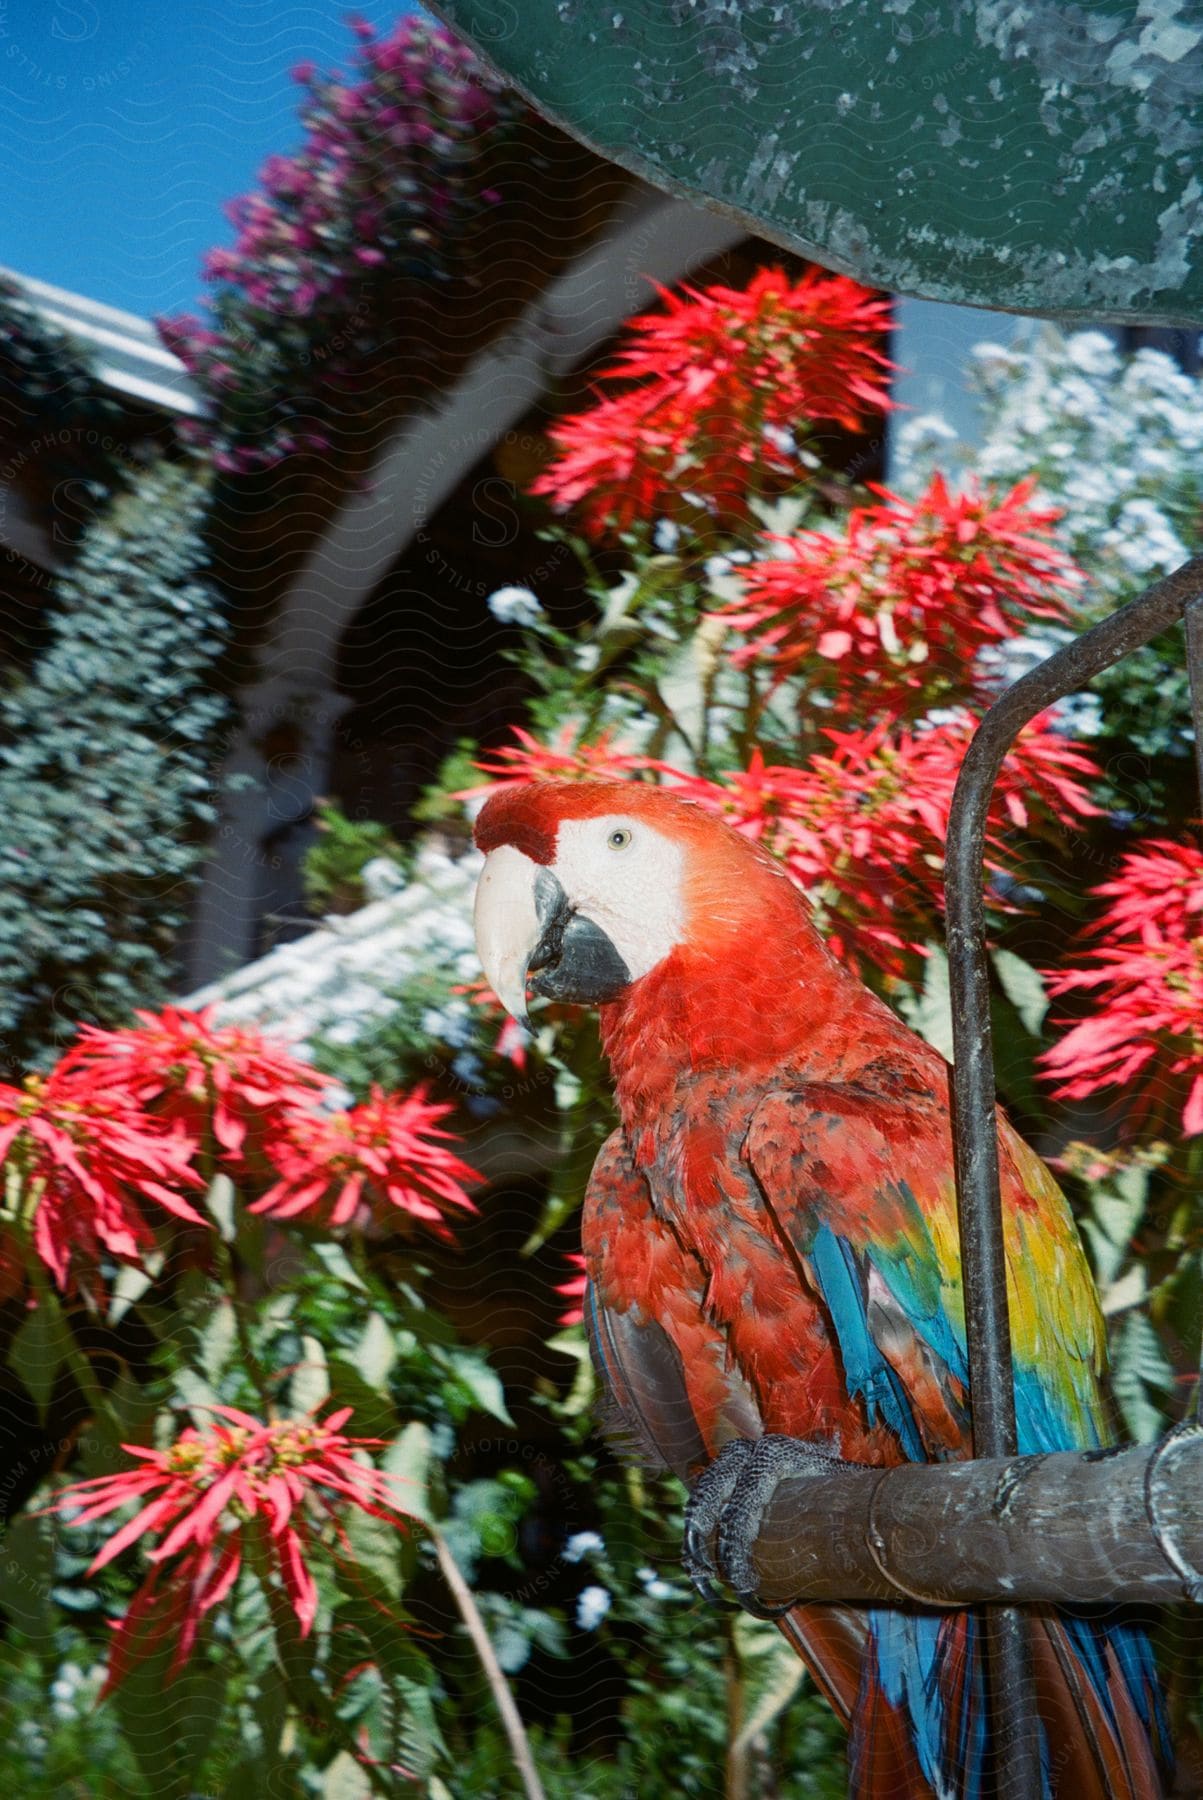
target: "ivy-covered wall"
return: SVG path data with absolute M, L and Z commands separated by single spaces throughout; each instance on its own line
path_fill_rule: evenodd
M 43 1059 L 78 1018 L 111 1023 L 168 992 L 177 974 L 173 956 L 202 854 L 202 833 L 214 818 L 213 775 L 228 705 L 213 687 L 226 636 L 219 590 L 203 576 L 206 492 L 190 470 L 164 463 L 145 474 L 86 532 L 77 561 L 51 601 L 48 644 L 28 679 L 0 699 L 0 1060 L 11 1070 Z

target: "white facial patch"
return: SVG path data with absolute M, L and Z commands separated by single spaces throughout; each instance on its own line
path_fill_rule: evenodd
M 561 822 L 557 837 L 557 852 L 553 869 L 573 908 L 597 925 L 611 941 L 635 981 L 657 966 L 685 936 L 683 881 L 685 854 L 683 847 L 633 816 L 619 814 Z

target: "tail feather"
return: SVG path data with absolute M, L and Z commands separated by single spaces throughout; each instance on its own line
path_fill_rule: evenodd
M 777 1621 L 779 1628 L 803 1662 L 816 1685 L 845 1727 L 851 1728 L 860 1689 L 868 1635 L 868 1621 L 865 1612 L 843 1606 L 814 1604 L 796 1607 Z
M 1031 1638 L 1037 1705 L 1051 1743 L 1050 1791 L 1057 1800 L 1075 1800 L 1077 1794 L 1132 1797 L 1161 1796 L 1169 1769 L 1168 1741 L 1147 1638 L 1133 1626 L 1085 1614 L 1049 1613 L 1033 1619 Z M 1068 1720 L 1062 1730 L 1056 1729 L 1069 1703 L 1075 1716 L 1076 1730 Z
M 991 1793 L 984 1641 L 980 1617 L 971 1611 L 925 1614 L 878 1608 L 866 1615 L 869 1626 L 859 1688 L 850 1722 L 849 1793 L 859 1800 L 987 1800 Z M 1147 1641 L 1136 1627 L 1113 1618 L 1049 1611 L 1030 1614 L 1029 1637 L 1040 1743 L 1041 1793 L 1032 1800 L 1161 1800 L 1168 1778 L 1167 1738 Z

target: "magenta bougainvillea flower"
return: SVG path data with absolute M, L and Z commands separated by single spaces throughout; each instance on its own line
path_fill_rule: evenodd
M 172 1675 L 188 1661 L 205 1617 L 228 1596 L 245 1563 L 264 1567 L 286 1595 L 303 1637 L 312 1629 L 319 1599 L 310 1566 L 316 1556 L 331 1553 L 318 1545 L 318 1534 L 328 1527 L 353 1561 L 338 1519 L 348 1505 L 400 1527 L 408 1514 L 395 1479 L 358 1459 L 383 1440 L 344 1436 L 351 1408 L 339 1409 L 322 1421 L 310 1417 L 263 1422 L 230 1406 L 212 1406 L 220 1421 L 204 1433 L 188 1427 L 167 1449 L 121 1446 L 137 1462 L 128 1470 L 76 1483 L 60 1492 L 49 1509 L 76 1526 L 92 1525 L 131 1504 L 138 1510 L 109 1537 L 88 1568 L 93 1575 L 135 1543 L 143 1542 L 150 1568 L 123 1618 L 116 1623 L 104 1692 L 110 1692 L 142 1657 L 163 1643 L 173 1643 Z
M 453 282 L 480 280 L 482 227 L 503 198 L 495 149 L 528 110 L 517 96 L 486 70 L 474 53 L 437 22 L 409 13 L 383 34 L 359 22 L 350 75 L 323 72 L 307 60 L 291 71 L 303 90 L 301 144 L 293 153 L 268 157 L 253 191 L 229 203 L 235 242 L 209 251 L 202 272 L 211 286 L 209 319 L 188 313 L 155 321 L 165 346 L 179 357 L 210 403 L 206 418 L 188 422 L 184 435 L 207 445 L 219 470 L 238 476 L 271 467 L 290 455 L 326 451 L 349 402 L 379 385 L 380 359 L 397 340 L 400 319 L 411 333 L 422 306 L 438 317 L 438 296 Z

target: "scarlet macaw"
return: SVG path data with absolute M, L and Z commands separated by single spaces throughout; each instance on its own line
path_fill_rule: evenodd
M 595 1363 L 624 1426 L 645 1455 L 713 1494 L 715 1458 L 732 1441 L 800 1439 L 859 1463 L 882 1464 L 968 1456 L 967 1372 L 946 1064 L 828 951 L 800 892 L 767 853 L 669 790 L 603 781 L 537 782 L 500 789 L 480 811 L 475 836 L 486 857 L 476 901 L 477 942 L 486 974 L 509 1012 L 524 1017 L 527 993 L 598 1005 L 621 1123 L 597 1156 L 581 1226 L 589 1283 L 586 1308 Z M 779 1622 L 850 1732 L 850 1793 L 859 1796 L 977 1797 L 984 1792 L 987 1732 L 979 1622 L 974 1613 L 801 1605 Z M 1100 1388 L 1105 1346 L 1096 1295 L 1069 1210 L 1048 1170 L 1000 1115 L 999 1132 L 1021 1452 L 1102 1445 L 1108 1436 Z M 1029 1610 L 1046 1797 L 1079 1800 L 1158 1796 L 1168 1752 L 1155 1672 L 1146 1638 L 1126 1620 L 1046 1608 Z M 723 1514 L 725 1536 L 756 1530 L 756 1508 Z M 697 1531 L 688 1542 L 695 1573 L 707 1574 Z

